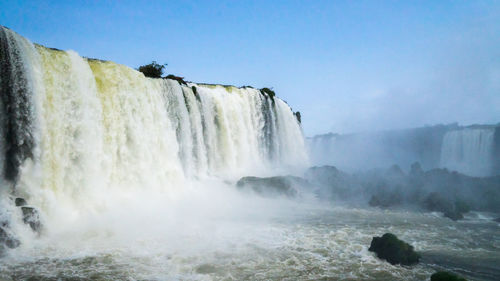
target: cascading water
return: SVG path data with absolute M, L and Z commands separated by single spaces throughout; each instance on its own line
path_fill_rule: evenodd
M 145 78 L 143 74 L 128 67 L 107 61 L 83 58 L 73 51 L 63 51 L 35 45 L 7 28 L 0 27 L 1 116 L 0 162 L 3 198 L 13 195 L 21 196 L 47 216 L 58 213 L 98 212 L 103 207 L 106 194 L 122 194 L 132 190 L 148 190 L 162 192 L 172 196 L 189 181 L 214 178 L 233 180 L 248 174 L 269 174 L 271 170 L 304 166 L 307 159 L 300 125 L 289 106 L 279 98 L 269 96 L 257 89 L 192 83 L 182 84 L 174 80 Z
M 440 163 L 441 167 L 446 168 L 470 175 L 475 176 L 488 176 L 493 174 L 493 157 L 495 128 L 466 128 L 461 130 L 455 130 L 447 132 L 444 137 L 441 150 L 441 158 Z

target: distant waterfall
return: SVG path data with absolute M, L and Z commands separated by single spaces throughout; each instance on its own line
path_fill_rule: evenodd
M 441 166 L 446 168 L 470 175 L 477 176 L 487 176 L 493 173 L 493 158 L 494 140 L 495 128 L 466 128 L 466 129 L 450 131 L 444 136 L 441 153 Z
M 81 197 L 93 189 L 143 189 L 168 190 L 180 188 L 184 180 L 208 177 L 233 178 L 244 175 L 266 173 L 270 169 L 302 166 L 308 161 L 300 124 L 288 105 L 282 100 L 252 88 L 189 83 L 185 85 L 173 80 L 145 78 L 143 74 L 128 67 L 107 61 L 83 58 L 73 51 L 61 51 L 34 44 L 8 29 L 0 27 L 0 71 L 1 75 L 0 126 L 0 164 L 3 186 L 11 185 L 34 205 L 43 206 L 48 199 Z

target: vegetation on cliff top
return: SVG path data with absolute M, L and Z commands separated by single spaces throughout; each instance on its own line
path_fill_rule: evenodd
M 152 63 L 145 65 L 140 66 L 137 70 L 143 73 L 146 77 L 155 78 L 161 78 L 162 75 L 165 68 L 167 64 L 159 64 L 155 61 L 152 61 Z

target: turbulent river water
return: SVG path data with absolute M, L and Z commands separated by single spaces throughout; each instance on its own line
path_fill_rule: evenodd
M 142 73 L 116 63 L 80 57 L 76 52 L 51 49 L 35 44 L 4 27 L 0 27 L 0 134 L 0 228 L 20 241 L 20 246 L 0 251 L 0 280 L 427 280 L 436 269 L 453 270 L 473 280 L 500 280 L 499 225 L 491 221 L 492 214 L 469 214 L 464 221 L 456 222 L 431 214 L 342 207 L 337 203 L 325 202 L 304 188 L 296 199 L 265 198 L 236 190 L 235 181 L 245 175 L 300 174 L 309 164 L 299 120 L 286 103 L 268 92 L 252 88 L 190 83 L 182 84 L 174 80 L 145 78 Z M 422 262 L 414 267 L 393 266 L 375 257 L 368 249 L 372 237 L 392 232 L 413 245 L 423 256 Z M 37 233 L 24 223 L 22 210 L 14 204 L 16 196 L 24 198 L 29 206 L 38 212 L 42 227 Z
M 348 208 L 302 198 L 301 202 L 286 200 L 260 198 L 235 192 L 233 187 L 221 185 L 200 193 L 187 193 L 171 201 L 158 195 L 138 201 L 115 200 L 122 208 L 111 208 L 94 216 L 89 215 L 76 221 L 62 222 L 40 238 L 34 239 L 9 253 L 0 266 L 0 278 L 22 280 L 32 277 L 42 280 L 171 280 L 427 280 L 434 271 L 443 269 L 457 272 L 471 280 L 498 280 L 500 276 L 500 227 L 486 214 L 470 213 L 464 221 L 454 222 L 437 214 Z M 410 267 L 392 265 L 375 257 L 368 249 L 372 237 L 380 235 L 390 231 L 414 246 L 423 256 L 421 263 Z M 139 206 L 137 202 L 148 202 L 147 207 Z

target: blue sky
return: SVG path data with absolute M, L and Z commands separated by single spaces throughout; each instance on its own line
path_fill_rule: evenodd
M 271 87 L 296 110 L 302 111 L 304 132 L 308 135 L 330 132 L 349 132 L 410 127 L 455 122 L 463 124 L 500 122 L 500 1 L 179 1 L 18 1 L 3 0 L 0 4 L 0 23 L 37 43 L 51 47 L 74 50 L 83 56 L 110 60 L 133 67 L 148 63 L 153 60 L 168 63 L 167 72 L 186 77 L 189 81 Z

